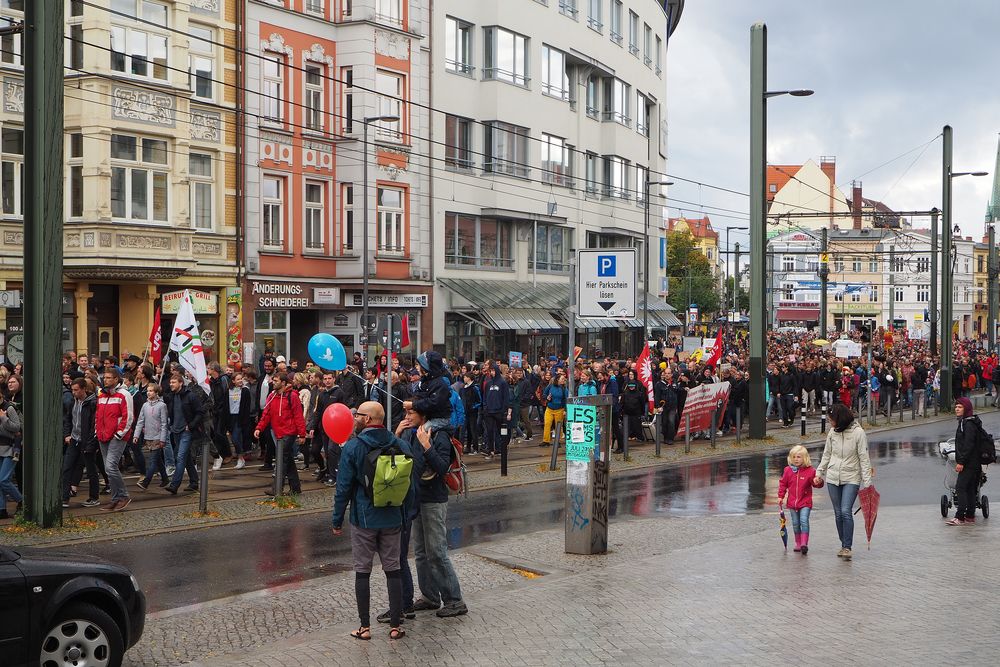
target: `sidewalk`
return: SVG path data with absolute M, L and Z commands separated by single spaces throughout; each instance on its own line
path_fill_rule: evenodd
M 262 504 L 272 488 L 271 472 L 260 472 L 258 461 L 239 472 L 230 465 L 217 472 L 210 472 L 209 516 L 197 516 L 198 492 L 183 492 L 174 497 L 157 487 L 158 477 L 145 493 L 136 487 L 137 475 L 125 477 L 133 501 L 127 511 L 109 514 L 96 508 L 79 507 L 87 491 L 70 500 L 73 507 L 63 512 L 68 526 L 48 531 L 32 530 L 12 532 L 13 520 L 0 521 L 0 545 L 67 545 L 274 518 L 280 516 L 327 511 L 332 507 L 332 490 L 313 480 L 311 472 L 299 470 L 303 488 L 298 508 L 282 509 Z M 794 444 L 816 445 L 825 441 L 817 416 L 807 419 L 807 436 L 801 436 L 798 423 L 787 429 L 774 422 L 768 423 L 768 440 L 736 440 L 734 436 L 719 437 L 714 449 L 707 440 L 692 441 L 690 452 L 686 452 L 684 440 L 679 440 L 672 446 L 662 445 L 660 457 L 656 457 L 653 443 L 630 443 L 628 461 L 620 455 L 613 455 L 612 471 L 618 471 L 692 462 L 710 458 L 752 454 L 787 449 Z M 557 470 L 549 471 L 551 447 L 539 447 L 538 439 L 510 447 L 508 476 L 500 476 L 499 457 L 487 462 L 478 456 L 466 456 L 470 493 L 492 489 L 554 480 L 564 477 L 562 452 Z M 877 427 L 865 427 L 870 435 L 955 419 L 952 415 L 911 419 L 909 411 L 904 411 L 904 421 L 887 425 L 883 415 Z M 983 413 L 997 412 L 992 407 Z

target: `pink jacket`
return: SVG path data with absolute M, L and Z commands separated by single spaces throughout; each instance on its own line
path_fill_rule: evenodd
M 783 498 L 787 490 L 788 498 L 785 506 L 790 509 L 813 508 L 812 496 L 813 490 L 812 482 L 816 473 L 814 467 L 801 467 L 796 473 L 791 466 L 786 466 L 779 483 L 778 492 L 779 501 Z

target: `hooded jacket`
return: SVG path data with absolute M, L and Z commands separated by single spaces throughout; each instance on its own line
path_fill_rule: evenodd
M 146 440 L 167 441 L 169 436 L 168 431 L 168 412 L 165 402 L 158 396 L 154 401 L 147 400 L 143 405 L 138 417 L 134 433 L 135 437 L 141 437 Z
M 416 459 L 413 468 L 413 479 L 402 507 L 376 508 L 366 494 L 362 479 L 364 472 L 364 458 L 370 452 L 394 442 L 406 455 L 413 456 L 413 451 L 408 443 L 397 438 L 382 426 L 365 428 L 362 432 L 345 443 L 338 469 L 332 522 L 333 528 L 342 528 L 348 502 L 350 506 L 349 520 L 352 526 L 370 529 L 391 529 L 403 526 L 404 517 L 409 516 L 415 502 L 417 481 L 420 474 Z
M 979 441 L 980 435 L 984 430 L 979 416 L 974 415 L 972 403 L 968 398 L 961 397 L 955 402 L 963 404 L 964 410 L 963 417 L 959 419 L 955 437 L 955 460 L 957 464 L 970 467 L 981 467 L 979 453 Z
M 483 394 L 483 413 L 490 415 L 498 415 L 506 412 L 510 399 L 510 389 L 508 384 L 498 372 L 494 377 L 489 378 L 485 386 Z
M 788 492 L 786 505 L 789 509 L 794 510 L 813 507 L 813 500 L 812 496 L 813 490 L 812 482 L 816 474 L 815 469 L 810 466 L 799 467 L 797 471 L 790 466 L 786 466 L 779 482 L 778 493 L 779 502 Z
M 114 438 L 127 439 L 131 430 L 134 420 L 132 396 L 121 383 L 113 389 L 109 390 L 102 388 L 97 398 L 96 422 L 95 427 L 98 440 L 105 443 L 109 442 Z
M 432 429 L 432 444 L 428 450 L 424 450 L 417 437 L 416 429 L 408 429 L 402 438 L 411 448 L 414 458 L 414 477 L 419 480 L 419 492 L 416 499 L 420 504 L 429 503 L 446 503 L 449 498 L 449 490 L 444 481 L 444 476 L 451 464 L 452 448 L 451 440 L 452 432 L 450 427 Z
M 274 391 L 270 396 L 255 430 L 261 431 L 270 426 L 276 439 L 292 436 L 304 437 L 306 433 L 303 411 L 297 392 L 290 388 L 280 394 Z
M 871 484 L 871 464 L 868 452 L 868 443 L 866 434 L 857 421 L 853 421 L 843 432 L 832 430 L 828 433 L 820 464 L 816 470 L 816 475 L 824 479 L 828 483 L 837 485 L 852 484 L 867 486 Z
M 428 419 L 451 418 L 451 382 L 446 376 L 442 355 L 434 350 L 428 350 L 418 356 L 417 361 L 423 372 L 418 386 L 413 395 L 413 409 Z

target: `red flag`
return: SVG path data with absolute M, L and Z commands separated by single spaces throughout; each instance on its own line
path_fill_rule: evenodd
M 715 342 L 712 349 L 712 355 L 706 363 L 707 366 L 714 367 L 722 357 L 723 349 L 723 330 L 720 328 Z
M 637 373 L 639 381 L 646 387 L 650 411 L 654 410 L 654 396 L 653 387 L 654 385 L 652 373 L 651 358 L 648 340 L 642 352 L 637 361 Z
M 405 348 L 410 345 L 409 328 L 409 323 L 408 314 L 402 317 L 401 324 L 401 348 Z
M 162 344 L 161 321 L 161 311 L 159 307 L 155 311 L 153 326 L 149 337 L 150 349 L 149 356 L 154 366 L 158 365 L 162 358 Z

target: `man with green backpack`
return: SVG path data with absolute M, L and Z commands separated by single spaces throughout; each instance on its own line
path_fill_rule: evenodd
M 401 558 L 405 558 L 400 549 L 402 527 L 414 504 L 416 490 L 410 479 L 413 473 L 413 453 L 409 444 L 396 437 L 384 427 L 384 410 L 380 402 L 368 401 L 358 407 L 355 418 L 356 435 L 344 445 L 338 471 L 332 523 L 334 536 L 341 535 L 345 513 L 350 502 L 351 543 L 353 563 L 356 574 L 355 590 L 361 626 L 350 636 L 366 641 L 371 639 L 370 612 L 370 577 L 374 554 L 378 553 L 386 577 L 389 596 L 390 639 L 401 639 L 406 633 L 401 629 L 402 597 Z

